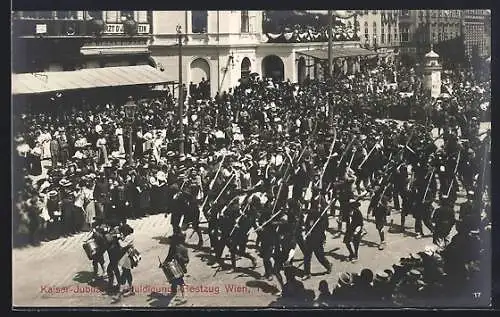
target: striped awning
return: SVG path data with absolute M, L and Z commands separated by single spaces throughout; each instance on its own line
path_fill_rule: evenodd
M 141 65 L 137 66 L 132 66 L 110 67 L 90 69 L 85 69 L 74 71 L 60 71 L 54 72 L 32 73 L 12 74 L 12 94 L 16 95 L 29 94 L 33 94 L 74 90 L 95 88 L 160 84 L 168 82 L 167 74 L 156 69 L 148 65 Z
M 349 57 L 362 56 L 377 55 L 377 53 L 373 51 L 362 48 L 357 47 L 343 48 L 333 47 L 332 54 L 333 58 Z M 317 50 L 301 51 L 296 52 L 300 54 L 318 59 L 324 60 L 328 60 L 328 49 L 315 49 Z

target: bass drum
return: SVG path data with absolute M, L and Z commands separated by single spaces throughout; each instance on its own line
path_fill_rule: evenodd
M 169 282 L 175 279 L 180 278 L 184 276 L 184 273 L 182 268 L 178 262 L 174 259 L 168 262 L 164 262 L 161 267 L 161 268 L 164 274 Z
M 93 260 L 93 259 L 97 253 L 98 247 L 98 245 L 94 238 L 88 240 L 83 244 L 83 248 L 89 260 Z

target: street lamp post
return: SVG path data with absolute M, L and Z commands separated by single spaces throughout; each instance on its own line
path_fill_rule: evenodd
M 329 9 L 328 14 L 328 77 L 330 81 L 333 77 L 333 24 L 334 26 L 333 19 L 333 11 Z M 328 108 L 329 106 L 328 113 L 328 121 L 331 128 L 333 124 L 333 105 L 332 105 L 329 100 Z
M 182 33 L 181 26 L 178 24 L 176 29 L 178 37 L 179 57 L 179 85 L 178 83 L 179 91 L 178 103 L 179 131 L 179 154 L 182 155 L 184 154 L 184 134 L 183 129 L 184 131 L 183 120 L 183 89 L 182 85 L 183 81 L 182 76 Z
M 129 165 L 132 166 L 133 164 L 133 143 L 132 139 L 133 131 L 133 124 L 135 117 L 135 113 L 137 109 L 137 107 L 135 103 L 132 98 L 133 97 L 128 97 L 128 100 L 124 107 L 125 117 L 126 117 L 125 124 L 127 128 L 129 136 Z
M 328 14 L 328 74 L 329 78 L 331 78 L 333 73 L 333 24 L 333 11 L 329 9 Z

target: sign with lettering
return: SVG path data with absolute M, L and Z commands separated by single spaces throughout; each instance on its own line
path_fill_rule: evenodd
M 106 34 L 124 34 L 124 28 L 123 24 L 106 24 L 106 26 L 104 32 Z M 149 34 L 150 26 L 149 24 L 138 24 L 137 27 L 137 33 L 140 34 Z
M 138 24 L 138 34 L 149 34 L 150 30 L 150 25 L 148 24 Z
M 47 25 L 45 24 L 36 24 L 36 34 L 43 34 L 47 33 Z
M 111 34 L 120 34 L 124 33 L 124 31 L 123 24 L 106 24 L 105 28 L 104 33 Z

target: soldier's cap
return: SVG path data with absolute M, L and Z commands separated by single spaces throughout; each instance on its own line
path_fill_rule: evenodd
M 59 185 L 64 186 L 62 187 L 67 187 L 72 185 L 72 183 L 68 180 L 63 178 L 63 179 L 60 180 Z
M 338 281 L 341 286 L 350 285 L 352 284 L 353 280 L 352 274 L 347 272 L 342 272 L 344 273 L 340 273 L 339 277 L 339 281 Z
M 442 195 L 441 198 L 441 200 L 446 201 L 444 200 L 448 200 L 449 196 L 448 198 L 448 195 Z
M 390 276 L 386 271 L 384 271 L 376 273 L 375 277 L 375 281 L 378 282 L 385 282 L 389 280 Z
M 467 192 L 467 195 L 470 196 L 474 196 L 475 194 L 475 192 L 471 190 Z
M 55 190 L 51 190 L 53 191 L 49 191 L 48 194 L 49 197 L 53 197 L 57 196 L 57 191 Z

